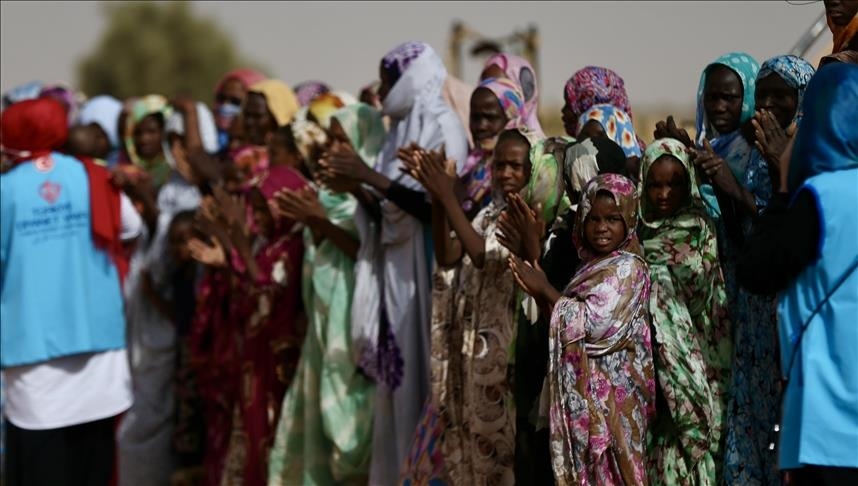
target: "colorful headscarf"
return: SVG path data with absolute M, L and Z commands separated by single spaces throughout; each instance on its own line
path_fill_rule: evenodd
M 850 169 L 858 167 L 858 112 L 855 108 L 858 104 L 858 67 L 846 64 L 832 64 L 824 67 L 812 78 L 807 88 L 803 105 L 804 120 L 796 135 L 788 174 L 789 190 L 794 191 L 801 186 L 807 178 L 823 173 Z
M 791 55 L 781 55 L 770 59 L 764 62 L 760 68 L 756 78 L 757 82 L 773 73 L 777 75 L 792 88 L 797 90 L 798 95 L 797 100 L 797 108 L 795 118 L 800 118 L 802 102 L 804 95 L 805 89 L 811 78 L 815 74 L 815 70 L 812 65 L 805 60 L 799 57 Z
M 640 157 L 642 152 L 638 144 L 637 139 L 631 119 L 625 112 L 609 104 L 599 104 L 592 107 L 580 116 L 578 123 L 579 131 L 590 120 L 594 120 L 598 121 L 605 131 L 606 135 L 621 147 L 627 157 L 635 156 Z
M 309 105 L 315 98 L 331 91 L 329 86 L 323 82 L 312 80 L 310 81 L 306 81 L 298 84 L 294 87 L 294 91 L 299 103 L 303 107 Z
M 641 204 L 641 221 L 647 228 L 658 229 L 666 219 L 653 220 L 648 218 L 650 202 L 646 196 L 645 190 L 650 168 L 661 156 L 668 155 L 677 159 L 684 166 L 688 179 L 688 185 L 690 193 L 689 204 L 684 208 L 679 209 L 670 219 L 680 218 L 682 214 L 688 213 L 690 208 L 694 214 L 698 215 L 706 209 L 703 198 L 696 182 L 695 168 L 690 159 L 684 144 L 672 138 L 664 138 L 655 141 L 648 146 L 642 159 L 640 171 L 640 185 L 642 197 Z
M 118 123 L 123 107 L 122 103 L 114 97 L 107 95 L 99 95 L 88 100 L 81 108 L 78 123 L 81 125 L 89 125 L 94 123 L 100 127 L 107 137 L 112 148 L 119 149 L 119 131 Z
M 565 103 L 571 110 L 576 120 L 592 106 L 599 104 L 610 104 L 622 110 L 633 120 L 633 116 L 623 80 L 617 73 L 604 67 L 588 66 L 574 73 L 565 86 Z M 576 127 L 575 132 L 579 131 L 581 127 Z
M 633 181 L 621 175 L 608 173 L 599 175 L 592 179 L 585 187 L 578 205 L 577 219 L 573 235 L 573 242 L 583 263 L 593 260 L 596 256 L 590 249 L 584 234 L 585 221 L 599 192 L 606 191 L 612 195 L 625 223 L 626 229 L 626 237 L 617 250 L 633 253 L 642 257 L 642 251 L 638 240 L 636 231 L 638 219 L 638 191 Z
M 249 89 L 253 85 L 265 80 L 267 77 L 258 71 L 248 68 L 239 68 L 226 73 L 217 83 L 214 90 L 215 95 L 219 94 L 226 83 L 230 80 L 234 79 L 239 81 L 243 85 L 245 89 Z
M 384 69 L 388 76 L 391 87 L 398 81 L 409 65 L 423 53 L 428 45 L 422 42 L 413 41 L 409 41 L 399 45 L 385 55 L 382 59 L 381 63 L 382 69 Z
M 168 103 L 167 99 L 160 95 L 147 95 L 134 101 L 129 107 L 125 130 L 125 148 L 131 163 L 145 170 L 152 178 L 153 183 L 156 187 L 160 187 L 166 181 L 170 171 L 170 167 L 163 152 L 151 160 L 145 160 L 137 154 L 133 136 L 135 128 L 145 117 L 152 115 L 161 116 L 163 123 L 171 115 L 172 110 Z
M 61 104 L 54 99 L 46 98 L 26 100 L 14 103 L 0 114 L 0 143 L 2 143 L 2 150 L 15 164 L 39 158 L 63 147 L 66 141 L 68 133 L 68 125 L 65 111 Z
M 541 216 L 543 221 L 550 225 L 554 222 L 558 215 L 563 213 L 571 204 L 565 194 L 563 180 L 563 170 L 554 153 L 545 149 L 546 139 L 535 139 L 534 132 L 519 130 L 525 137 L 530 139 L 531 148 L 529 154 L 531 165 L 531 174 L 527 185 L 523 191 L 522 197 L 532 209 L 541 204 L 542 208 Z
M 505 129 L 517 128 L 523 125 L 522 117 L 524 108 L 524 99 L 520 88 L 513 80 L 502 78 L 489 78 L 479 83 L 478 88 L 486 88 L 494 93 L 500 104 L 507 119 Z
M 312 158 L 314 149 L 318 147 L 324 147 L 327 143 L 328 139 L 327 134 L 317 123 L 304 119 L 292 121 L 291 125 L 293 134 L 299 153 L 311 171 L 314 171 L 315 162 Z
M 317 96 L 308 106 L 308 112 L 323 129 L 329 129 L 331 116 L 340 109 L 346 106 L 356 103 L 355 99 L 349 95 L 328 92 Z
M 519 56 L 507 53 L 498 53 L 488 59 L 485 64 L 486 68 L 493 65 L 497 66 L 504 72 L 506 76 L 518 85 L 523 94 L 524 104 L 521 116 L 529 130 L 541 135 L 543 131 L 538 118 L 538 102 L 539 94 L 538 85 L 532 65 L 525 59 Z
M 347 135 L 353 148 L 368 166 L 373 167 L 378 156 L 386 135 L 380 112 L 364 103 L 358 103 L 341 108 L 332 114 L 332 118 L 336 119 Z
M 273 116 L 278 126 L 283 126 L 291 122 L 296 113 L 299 109 L 299 103 L 294 93 L 290 87 L 281 81 L 274 79 L 268 79 L 252 85 L 249 89 L 249 92 L 260 94 L 265 97 L 268 109 Z

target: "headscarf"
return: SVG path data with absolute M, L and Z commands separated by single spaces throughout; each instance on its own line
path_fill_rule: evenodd
M 383 102 L 382 114 L 391 117 L 391 126 L 376 169 L 387 177 L 413 189 L 418 189 L 420 184 L 409 177 L 404 177 L 399 170 L 398 149 L 413 142 L 424 148 L 433 149 L 445 144 L 447 156 L 457 161 L 457 169 L 460 174 L 466 158 L 467 144 L 464 129 L 456 116 L 443 100 L 441 92 L 447 75 L 443 62 L 428 44 L 405 43 L 395 48 L 384 57 L 382 64 L 395 81 Z
M 385 133 L 381 115 L 377 110 L 364 103 L 358 103 L 343 107 L 332 114 L 332 118 L 336 119 L 343 129 L 348 137 L 352 146 L 364 162 L 371 167 L 375 165 L 375 162 L 384 141 Z
M 846 26 L 841 26 L 835 25 L 831 17 L 827 15 L 826 16 L 827 23 L 833 35 L 833 45 L 832 54 L 842 51 L 847 50 L 851 41 L 858 33 L 858 14 L 857 12 Z
M 319 95 L 308 105 L 308 113 L 312 115 L 320 126 L 327 130 L 330 126 L 330 120 L 333 113 L 346 106 L 355 104 L 358 101 L 352 96 L 347 93 L 336 92 L 336 93 L 327 92 Z
M 44 87 L 40 92 L 39 97 L 50 97 L 60 102 L 64 107 L 68 115 L 68 124 L 73 124 L 77 119 L 80 106 L 85 99 L 82 94 L 71 88 L 62 84 Z
M 621 147 L 611 140 L 603 138 L 589 139 L 580 142 L 574 142 L 566 147 L 564 159 L 564 174 L 567 183 L 571 184 L 571 189 L 578 193 L 582 193 L 587 184 L 599 174 L 612 173 L 626 176 L 626 156 Z
M 212 154 L 218 150 L 217 129 L 213 115 L 206 105 L 200 102 L 196 103 L 197 123 L 203 150 L 207 153 Z M 165 123 L 163 143 L 163 148 L 165 156 L 171 168 L 176 169 L 176 163 L 172 155 L 169 139 L 168 135 L 172 133 L 184 137 L 186 130 L 183 113 L 175 110 L 167 119 Z
M 664 138 L 655 141 L 648 146 L 643 156 L 640 172 L 640 186 L 642 197 L 640 208 L 642 223 L 647 227 L 653 229 L 659 229 L 666 220 L 677 220 L 674 225 L 681 225 L 681 220 L 690 214 L 699 215 L 705 210 L 705 205 L 696 181 L 695 167 L 691 162 L 685 146 L 680 142 L 671 138 Z M 665 219 L 652 219 L 648 217 L 650 203 L 645 194 L 646 183 L 648 178 L 650 169 L 655 162 L 664 155 L 669 155 L 677 159 L 685 169 L 688 180 L 690 195 L 688 204 L 683 208 L 679 209 L 675 215 Z
M 425 52 L 427 48 L 432 49 L 428 45 L 422 42 L 412 41 L 401 44 L 392 50 L 382 58 L 381 64 L 389 78 L 389 82 L 391 86 L 395 85 L 409 66 Z
M 444 100 L 448 105 L 458 116 L 463 126 L 468 127 L 470 118 L 470 101 L 471 95 L 474 89 L 473 86 L 455 77 L 448 74 L 445 80 L 442 94 Z M 473 143 L 469 129 L 467 132 L 469 145 Z
M 215 95 L 219 94 L 227 82 L 233 79 L 238 80 L 243 85 L 246 90 L 255 84 L 265 80 L 266 76 L 258 71 L 248 68 L 239 68 L 226 73 L 218 82 L 215 86 L 214 91 Z
M 295 94 L 301 107 L 304 107 L 308 105 L 317 97 L 331 91 L 330 87 L 323 82 L 312 80 L 300 83 L 295 86 L 294 89 Z
M 484 206 L 488 202 L 491 195 L 491 162 L 493 154 L 493 148 L 484 148 L 476 144 L 469 153 L 460 177 L 465 187 L 467 198 L 463 205 L 464 211 L 470 211 L 475 203 Z M 480 83 L 478 88 L 487 88 L 494 94 L 501 106 L 507 121 L 504 129 L 516 129 L 523 126 L 521 115 L 524 107 L 523 100 L 523 95 L 517 84 L 511 80 L 503 78 L 488 78 Z M 526 137 L 537 138 L 537 133 L 527 132 Z
M 760 68 L 756 78 L 757 82 L 773 73 L 777 75 L 792 88 L 797 90 L 798 95 L 797 100 L 797 108 L 795 118 L 800 118 L 802 102 L 804 95 L 805 89 L 811 78 L 815 74 L 815 70 L 812 65 L 805 60 L 799 57 L 791 55 L 781 55 L 770 59 L 764 62 Z
M 13 104 L 19 102 L 38 98 L 43 86 L 42 82 L 38 81 L 32 81 L 12 88 L 2 95 L 2 110 L 4 110 Z
M 808 84 L 803 104 L 804 120 L 796 135 L 788 173 L 789 190 L 794 192 L 807 178 L 824 173 L 852 169 L 858 166 L 858 112 L 855 108 L 858 104 L 858 67 L 847 64 L 831 64 L 821 68 Z
M 531 166 L 531 174 L 527 185 L 522 192 L 523 199 L 530 207 L 535 209 L 538 205 L 542 205 L 541 217 L 543 221 L 550 225 L 554 222 L 558 215 L 563 213 L 570 205 L 569 201 L 565 194 L 563 182 L 563 170 L 554 153 L 545 149 L 546 140 L 540 138 L 533 132 L 519 131 L 524 135 L 532 140 L 529 155 Z
M 633 120 L 633 116 L 623 80 L 617 73 L 604 67 L 588 66 L 574 73 L 565 86 L 565 103 L 571 110 L 576 120 L 592 106 L 599 104 L 610 104 L 622 110 Z M 581 127 L 576 127 L 575 132 L 579 131 Z
M 283 126 L 290 123 L 299 108 L 298 100 L 290 87 L 281 81 L 274 79 L 268 79 L 252 85 L 248 91 L 263 95 L 265 98 L 268 109 L 273 116 L 278 126 Z
M 108 138 L 111 148 L 115 150 L 119 148 L 119 139 L 118 126 L 119 118 L 123 108 L 122 103 L 114 97 L 107 95 L 99 95 L 88 100 L 81 108 L 78 123 L 81 125 L 87 125 L 94 124 L 98 125 Z
M 13 104 L 2 113 L 2 127 L 0 131 L 0 142 L 2 146 L 3 153 L 8 155 L 15 164 L 40 158 L 62 148 L 66 141 L 68 134 L 68 126 L 65 110 L 58 101 L 48 98 L 21 101 Z
M 539 92 L 534 70 L 529 61 L 522 57 L 507 53 L 498 53 L 489 58 L 485 63 L 484 68 L 494 65 L 499 67 L 509 79 L 515 82 L 523 93 L 524 105 L 522 111 L 522 117 L 528 129 L 544 137 L 542 128 L 538 118 L 538 104 Z
M 160 154 L 153 160 L 145 160 L 137 154 L 133 135 L 136 126 L 147 116 L 156 115 L 161 117 L 165 124 L 168 117 L 172 114 L 172 110 L 168 103 L 167 99 L 160 95 L 147 95 L 134 101 L 130 106 L 125 129 L 125 148 L 131 162 L 135 165 L 144 169 L 152 178 L 153 184 L 159 188 L 166 180 L 170 172 L 170 168 L 164 153 Z
M 262 195 L 270 207 L 271 205 L 275 204 L 274 197 L 276 193 L 284 189 L 296 191 L 306 186 L 307 182 L 300 173 L 291 167 L 290 166 L 272 166 L 249 182 L 248 191 L 258 190 Z M 294 223 L 292 220 L 279 219 L 275 219 L 274 231 L 279 235 L 283 235 L 291 230 Z
M 35 162 L 63 146 L 66 140 L 68 128 L 66 111 L 58 101 L 50 98 L 43 98 L 23 101 L 13 104 L 0 115 L 0 139 L 3 145 L 3 152 L 11 155 L 15 164 L 31 161 Z M 128 270 L 128 262 L 123 253 L 120 239 L 121 227 L 119 190 L 110 182 L 110 173 L 105 169 L 97 165 L 89 158 L 79 158 L 87 174 L 90 205 L 90 216 L 94 243 L 99 248 L 107 252 L 116 266 L 122 282 Z
M 592 107 L 580 116 L 578 123 L 579 131 L 590 120 L 595 120 L 599 122 L 608 137 L 620 146 L 627 157 L 635 156 L 640 157 L 642 153 L 630 118 L 624 111 L 609 104 L 599 104 Z
M 311 165 L 315 162 L 311 160 L 313 154 L 312 150 L 316 147 L 324 147 L 327 143 L 328 139 L 327 134 L 317 123 L 304 119 L 298 119 L 291 123 L 292 130 L 296 145 L 301 156 L 310 169 L 314 169 Z
M 744 181 L 751 156 L 751 146 L 738 128 L 729 134 L 719 134 L 711 126 L 706 116 L 704 100 L 704 90 L 709 71 L 714 65 L 724 65 L 738 75 L 743 88 L 742 105 L 739 126 L 748 121 L 753 115 L 755 107 L 755 86 L 759 66 L 754 58 L 748 54 L 740 52 L 733 52 L 720 57 L 705 67 L 701 76 L 698 89 L 696 119 L 697 145 L 702 148 L 704 140 L 709 140 L 714 152 L 726 161 L 729 168 L 738 181 Z M 709 214 L 716 220 L 720 219 L 721 210 L 713 189 L 711 185 L 706 184 L 701 187 L 701 192 Z
M 600 191 L 607 191 L 613 196 L 616 204 L 619 209 L 626 227 L 626 236 L 616 251 L 625 251 L 641 256 L 643 254 L 637 237 L 638 207 L 639 193 L 634 183 L 628 178 L 618 174 L 607 173 L 598 175 L 587 184 L 583 192 L 578 206 L 577 219 L 573 235 L 573 242 L 577 250 L 582 263 L 587 263 L 597 257 L 590 249 L 584 234 L 585 221 Z

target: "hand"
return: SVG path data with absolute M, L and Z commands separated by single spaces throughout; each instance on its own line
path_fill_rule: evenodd
M 362 181 L 366 181 L 370 176 L 372 171 L 349 144 L 340 144 L 336 147 L 332 148 L 320 162 L 320 166 L 334 177 L 346 177 Z
M 677 126 L 672 115 L 668 116 L 667 120 L 658 122 L 654 131 L 654 135 L 655 139 L 666 138 L 672 138 L 679 141 L 689 148 L 694 146 L 694 143 L 686 130 Z
M 538 264 L 533 265 L 529 262 L 523 261 L 515 255 L 511 255 L 508 259 L 508 263 L 515 279 L 517 284 L 528 294 L 539 300 L 550 300 L 548 294 L 547 289 L 551 286 L 545 274 Z
M 756 147 L 770 165 L 777 165 L 781 155 L 784 151 L 788 141 L 794 135 L 796 126 L 794 121 L 785 131 L 778 123 L 772 113 L 766 110 L 758 110 L 755 114 L 751 121 L 754 129 L 755 143 Z
M 214 199 L 219 207 L 220 216 L 220 220 L 224 222 L 231 231 L 247 235 L 246 207 L 244 196 L 231 196 L 221 187 L 215 186 L 213 190 Z
M 397 156 L 406 168 L 406 169 L 413 170 L 416 166 L 415 154 L 421 151 L 426 152 L 420 146 L 413 142 L 407 146 L 401 148 L 397 152 Z
M 217 267 L 226 267 L 226 255 L 223 248 L 217 239 L 213 239 L 213 244 L 209 245 L 196 238 L 193 238 L 187 242 L 191 257 L 198 262 L 208 266 Z
M 306 224 L 316 221 L 326 219 L 326 214 L 318 198 L 318 194 L 311 188 L 307 187 L 297 191 L 285 189 L 280 191 L 275 194 L 275 200 L 281 216 Z
M 499 224 L 499 240 L 506 248 L 526 261 L 536 263 L 541 255 L 541 248 L 540 241 L 544 235 L 546 226 L 541 217 L 541 204 L 537 205 L 536 209 L 531 209 L 519 194 L 513 194 L 507 197 L 508 207 L 501 213 Z
M 458 179 L 456 172 L 455 161 L 451 160 L 442 161 L 442 153 L 435 152 L 423 153 L 419 152 L 415 155 L 416 161 L 416 166 L 414 174 L 415 179 L 422 184 L 433 197 L 439 200 L 445 198 L 455 197 L 455 186 Z
M 191 98 L 187 96 L 179 95 L 170 100 L 169 104 L 179 111 L 186 113 L 196 109 L 196 102 Z
M 724 160 L 716 154 L 707 140 L 704 140 L 704 145 L 703 150 L 698 150 L 692 149 L 691 153 L 695 166 L 710 179 L 712 183 L 724 190 L 730 188 L 736 182 L 735 178 Z

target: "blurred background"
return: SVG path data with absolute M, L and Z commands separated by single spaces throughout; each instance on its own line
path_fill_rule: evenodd
M 540 92 L 540 117 L 548 135 L 562 134 L 560 116 L 564 83 L 574 71 L 591 64 L 615 69 L 625 80 L 640 137 L 650 141 L 655 122 L 673 113 L 684 126 L 693 127 L 695 98 L 701 70 L 719 55 L 736 50 L 747 51 L 759 61 L 784 53 L 800 54 L 816 66 L 821 55 L 830 51 L 831 35 L 824 23 L 822 1 L 502 2 L 57 2 L 4 2 L 0 2 L 0 92 L 32 80 L 72 85 L 88 96 L 104 93 L 124 97 L 155 93 L 167 95 L 186 94 L 211 103 L 213 86 L 222 74 L 233 67 L 253 66 L 292 85 L 314 78 L 355 94 L 378 76 L 379 59 L 391 48 L 405 40 L 425 40 L 444 56 L 449 71 L 473 85 L 486 58 L 500 48 L 530 58 L 536 69 Z

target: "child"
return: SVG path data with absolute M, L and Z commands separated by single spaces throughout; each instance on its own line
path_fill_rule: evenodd
M 637 195 L 633 181 L 617 174 L 602 174 L 590 181 L 584 189 L 577 212 L 577 221 L 573 237 L 582 265 L 562 294 L 553 287 L 541 269 L 512 256 L 510 266 L 519 285 L 550 310 L 548 397 L 543 390 L 543 406 L 550 405 L 549 417 L 552 461 L 556 484 L 647 484 L 645 457 L 646 429 L 654 411 L 655 386 L 647 308 L 650 282 L 635 231 L 637 220 Z
M 433 232 L 438 266 L 457 266 L 458 272 L 449 291 L 435 293 L 432 324 L 432 403 L 425 416 L 443 432 L 439 449 L 443 455 L 444 467 L 438 459 L 434 441 L 424 447 L 422 431 L 418 431 L 408 472 L 415 484 L 423 480 L 418 475 L 448 476 L 453 484 L 514 484 L 515 434 L 515 410 L 512 384 L 509 378 L 513 357 L 511 352 L 516 332 L 516 291 L 507 262 L 508 251 L 498 242 L 497 233 L 499 216 L 510 196 L 522 193 L 528 203 L 542 206 L 552 213 L 556 210 L 561 194 L 557 182 L 561 174 L 553 156 L 543 157 L 542 143 L 532 143 L 528 133 L 515 129 L 502 132 L 495 147 L 491 170 L 493 199 L 470 223 L 453 189 L 456 179 L 450 160 L 446 172 L 439 158 L 418 157 L 419 165 L 415 175 L 433 197 Z M 421 453 L 433 456 L 432 473 L 417 470 L 421 465 Z M 456 234 L 451 240 L 450 226 Z
M 659 385 L 659 412 L 650 434 L 649 464 L 650 478 L 658 484 L 720 484 L 722 453 L 722 431 L 725 414 L 732 353 L 731 328 L 726 311 L 727 301 L 713 224 L 707 213 L 696 182 L 695 170 L 682 143 L 672 139 L 660 139 L 652 143 L 645 152 L 641 168 L 641 188 L 644 195 L 641 211 L 644 226 L 641 231 L 645 257 L 650 266 L 653 289 L 650 306 L 657 344 L 655 353 Z

